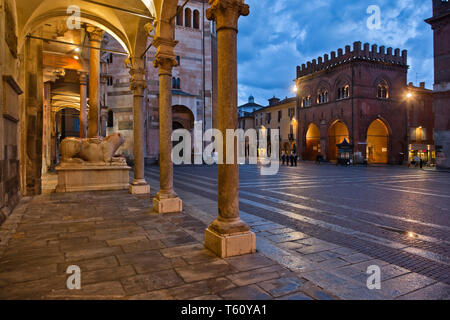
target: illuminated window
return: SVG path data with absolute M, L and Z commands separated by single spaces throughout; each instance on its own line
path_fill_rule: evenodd
M 309 97 L 303 97 L 302 102 L 302 107 L 310 107 L 311 105 L 311 96 L 307 96 Z
M 384 99 L 388 99 L 389 97 L 389 89 L 387 83 L 383 80 L 378 84 L 377 91 L 377 98 Z
M 347 84 L 346 86 L 338 88 L 338 100 L 349 98 L 349 87 Z
M 327 103 L 328 101 L 328 91 L 325 89 L 320 89 L 318 92 L 317 103 L 320 104 Z

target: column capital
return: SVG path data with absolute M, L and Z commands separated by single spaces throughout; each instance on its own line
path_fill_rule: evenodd
M 215 20 L 217 23 L 217 31 L 220 31 L 222 29 L 232 29 L 238 31 L 237 23 L 240 16 L 245 16 L 249 15 L 249 6 L 243 2 L 245 0 L 209 0 L 211 7 L 206 10 L 206 16 L 208 20 Z
M 80 72 L 82 71 L 78 72 L 79 77 L 80 85 L 87 85 L 88 83 L 88 73 L 86 72 Z
M 87 34 L 88 32 L 89 40 L 92 41 L 97 42 L 101 42 L 103 38 L 104 32 L 105 31 L 97 27 L 92 26 L 88 26 L 86 29 Z
M 153 44 L 156 49 L 156 53 L 154 63 L 154 67 L 159 69 L 159 75 L 167 75 L 172 76 L 172 68 L 178 65 L 174 51 L 175 46 L 177 45 L 178 41 L 159 37 L 155 37 Z
M 145 78 L 146 72 L 147 71 L 143 68 L 130 68 L 129 75 L 130 73 L 131 78 L 130 85 L 130 89 L 134 91 L 134 95 L 137 95 L 142 96 L 144 91 L 147 87 L 147 83 Z

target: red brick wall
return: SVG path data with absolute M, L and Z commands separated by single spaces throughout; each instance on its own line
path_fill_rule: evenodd
M 382 120 L 388 129 L 389 135 L 387 150 L 388 162 L 392 164 L 401 163 L 408 144 L 407 139 L 408 133 L 406 124 L 407 120 L 406 107 L 407 79 L 406 52 L 402 52 L 402 57 L 397 49 L 392 56 L 392 48 L 385 53 L 384 47 L 374 47 L 369 51 L 369 46 L 365 45 L 366 50 L 357 48 L 359 43 L 355 43 L 353 52 L 348 46 L 345 51 L 339 52 L 337 57 L 332 53 L 331 64 L 328 57 L 319 58 L 319 64 L 315 61 L 307 67 L 300 68 L 297 83 L 299 87 L 299 101 L 305 96 L 311 95 L 312 101 L 312 107 L 300 107 L 299 116 L 299 140 L 300 153 L 304 153 L 306 144 L 306 133 L 310 123 L 316 124 L 321 134 L 321 153 L 327 160 L 329 156 L 329 131 L 334 122 L 339 120 L 345 123 L 349 132 L 350 142 L 354 144 L 354 152 L 361 152 L 362 157 L 366 157 L 366 149 L 367 131 L 372 122 L 378 119 Z M 426 96 L 424 103 L 427 107 L 414 109 L 412 119 L 416 119 L 423 127 L 433 129 L 432 119 L 425 114 L 431 110 L 431 92 L 423 91 L 422 95 Z M 381 80 L 385 80 L 389 88 L 389 99 L 377 99 L 377 87 Z M 338 88 L 346 84 L 350 86 L 350 99 L 337 100 Z M 329 93 L 329 102 L 317 105 L 317 93 L 320 88 L 326 88 Z

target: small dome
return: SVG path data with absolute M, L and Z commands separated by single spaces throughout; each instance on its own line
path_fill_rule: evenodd
M 254 97 L 251 95 L 250 94 L 248 101 L 250 103 L 254 103 Z

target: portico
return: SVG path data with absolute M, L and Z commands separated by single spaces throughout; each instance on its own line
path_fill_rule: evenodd
M 174 32 L 178 0 L 160 0 L 146 1 L 134 0 L 92 3 L 80 0 L 71 1 L 66 6 L 60 1 L 3 0 L 7 3 L 7 16 L 12 28 L 4 31 L 8 40 L 0 49 L 4 53 L 2 76 L 15 93 L 9 98 L 20 112 L 9 116 L 17 126 L 11 129 L 19 134 L 12 144 L 16 149 L 15 158 L 18 162 L 16 177 L 18 182 L 17 195 L 33 196 L 40 195 L 42 175 L 52 171 L 59 163 L 59 145 L 66 136 L 103 140 L 105 135 L 107 96 L 103 88 L 105 84 L 113 85 L 105 72 L 105 55 L 112 53 L 121 55 L 125 62 L 123 67 L 129 70 L 129 85 L 133 98 L 132 130 L 133 134 L 133 161 L 134 177 L 129 186 L 129 192 L 134 195 L 149 195 L 151 189 L 144 176 L 146 143 L 144 128 L 148 119 L 144 106 L 149 94 L 146 81 L 148 74 L 157 73 L 159 77 L 159 109 L 160 189 L 153 200 L 153 211 L 159 214 L 183 212 L 183 206 L 173 187 L 174 176 L 171 156 L 172 146 L 171 137 L 173 121 L 172 116 L 173 109 L 172 90 L 173 69 L 178 63 L 174 50 L 178 43 Z M 237 57 L 236 53 L 238 24 L 239 16 L 249 14 L 249 9 L 243 0 L 211 0 L 207 18 L 217 23 L 218 51 L 218 106 L 217 128 L 223 131 L 237 128 Z M 239 217 L 238 196 L 238 162 L 233 165 L 219 165 L 218 200 L 218 217 L 206 230 L 205 246 L 221 257 L 227 257 L 256 252 L 255 236 Z M 4 188 L 0 188 L 2 199 L 17 199 L 13 196 L 5 197 Z M 151 57 L 150 46 L 156 49 L 155 57 Z M 1 120 L 2 135 L 7 127 Z M 2 97 L 10 93 L 1 91 Z M 7 204 L 13 208 L 16 202 Z M 154 60 L 153 66 L 147 60 Z

